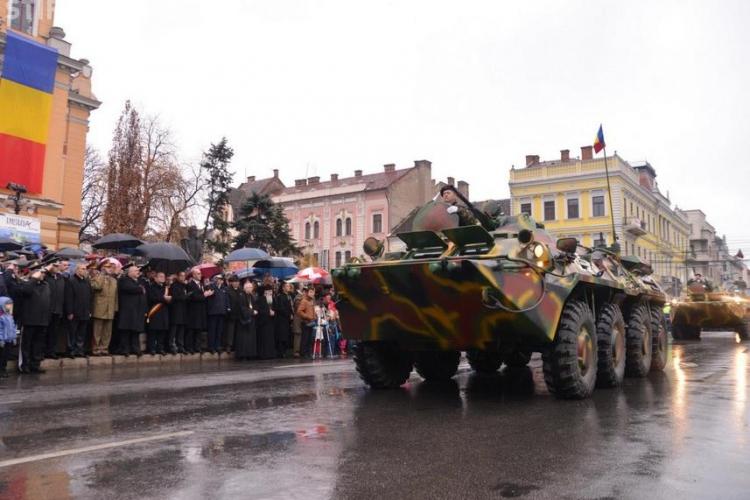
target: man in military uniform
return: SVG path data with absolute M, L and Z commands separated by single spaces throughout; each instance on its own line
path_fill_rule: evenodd
M 441 188 L 440 195 L 443 202 L 449 204 L 448 213 L 457 214 L 459 219 L 459 226 L 476 225 L 478 222 L 476 218 L 469 209 L 458 204 L 458 198 L 455 187 L 451 185 L 446 185 Z

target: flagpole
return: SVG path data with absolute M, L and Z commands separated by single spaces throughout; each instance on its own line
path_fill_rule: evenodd
M 609 173 L 607 160 L 606 145 L 605 141 L 603 145 L 604 161 L 605 171 L 609 201 L 611 222 L 612 226 L 613 236 L 613 243 L 612 248 L 616 253 L 620 254 L 619 245 L 617 242 L 617 237 L 616 233 L 613 207 L 612 194 Z

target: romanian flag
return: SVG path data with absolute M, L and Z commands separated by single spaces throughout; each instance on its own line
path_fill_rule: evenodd
M 0 78 L 0 186 L 5 187 L 9 181 L 25 185 L 30 193 L 41 193 L 47 140 L 52 107 L 54 83 L 58 57 L 57 51 L 8 30 L 4 52 L 4 61 Z
M 593 145 L 595 153 L 599 153 L 603 149 L 606 147 L 601 123 L 598 131 Z

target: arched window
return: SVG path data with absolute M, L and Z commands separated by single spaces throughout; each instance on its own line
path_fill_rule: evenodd
M 315 221 L 314 223 L 313 230 L 313 237 L 314 239 L 318 239 L 320 236 L 320 226 L 319 221 Z
M 311 226 L 310 222 L 306 222 L 305 225 L 305 239 L 309 240 L 311 237 Z
M 352 234 L 352 220 L 351 218 L 347 218 L 345 222 L 345 232 L 346 236 L 351 236 Z
M 343 232 L 343 230 L 342 225 L 343 227 L 342 218 L 341 220 L 340 218 L 336 220 L 336 236 L 342 236 Z

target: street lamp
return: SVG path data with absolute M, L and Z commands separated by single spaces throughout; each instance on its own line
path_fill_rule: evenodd
M 14 213 L 18 216 L 22 208 L 21 199 L 21 195 L 27 192 L 27 189 L 25 185 L 18 184 L 10 182 L 6 185 L 6 189 L 14 192 L 15 196 L 11 197 L 10 200 L 12 200 L 13 204 Z

